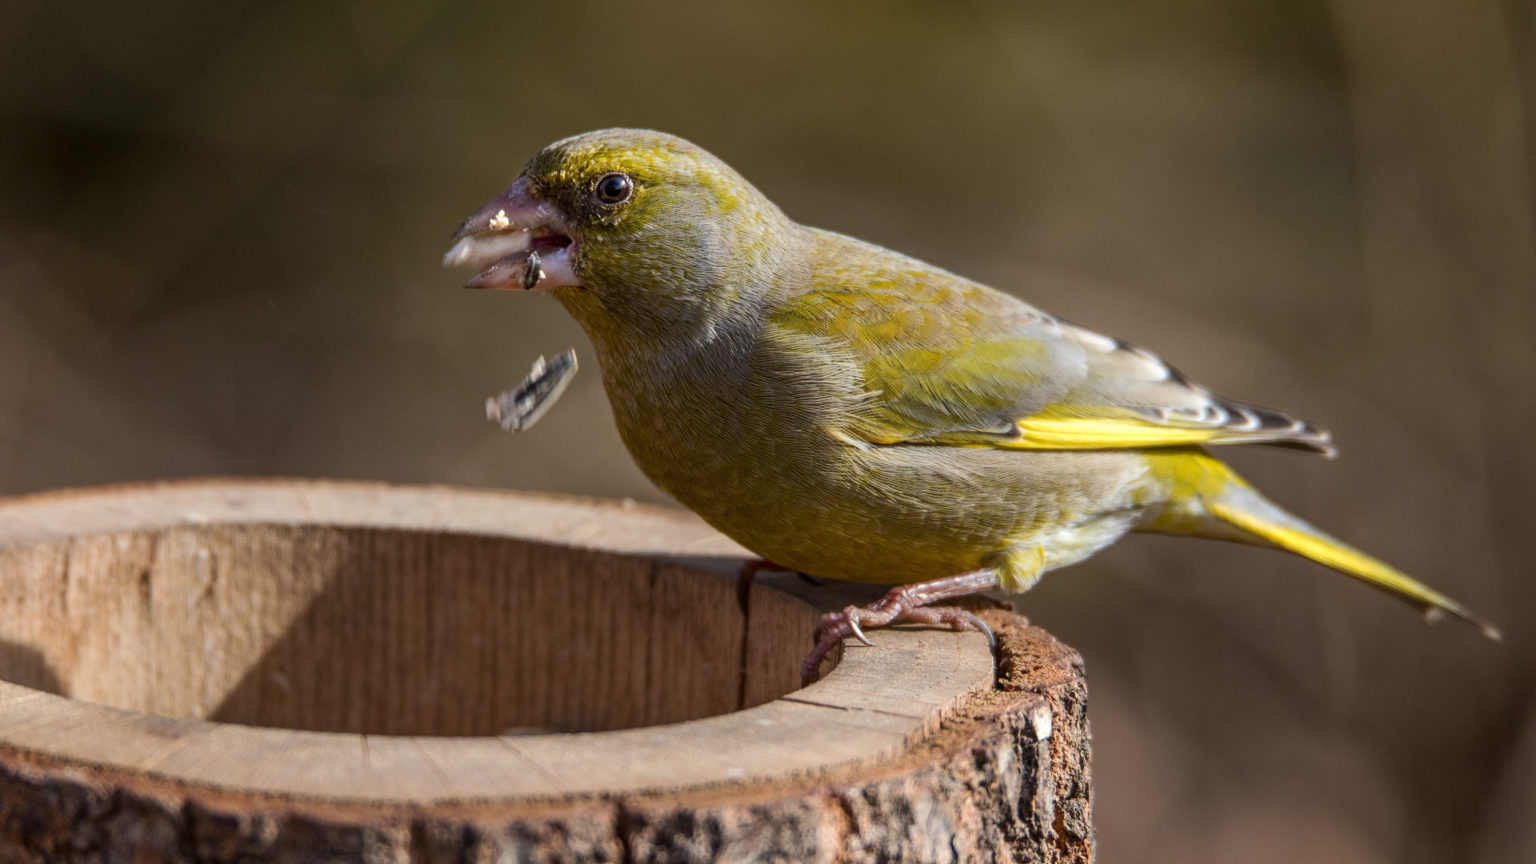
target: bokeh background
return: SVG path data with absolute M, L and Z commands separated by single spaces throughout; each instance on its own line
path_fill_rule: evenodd
M 588 343 L 549 298 L 465 293 L 437 263 L 450 231 L 548 141 L 594 127 L 644 125 L 685 135 L 727 159 L 797 218 L 904 250 L 1020 295 L 1048 310 L 1154 349 L 1223 394 L 1288 408 L 1333 428 L 1344 453 L 1335 463 L 1272 451 L 1224 452 L 1278 501 L 1466 601 L 1507 627 L 1503 648 L 1460 626 L 1423 627 L 1410 610 L 1296 558 L 1219 544 L 1141 536 L 1043 583 L 1021 608 L 1083 652 L 1090 672 L 1100 850 L 1108 861 L 1536 861 L 1536 449 L 1536 242 L 1532 143 L 1536 138 L 1536 6 L 1527 0 L 1161 0 L 1157 2 L 731 3 L 209 2 L 69 3 L 9 0 L 0 9 L 0 493 L 202 474 L 319 475 L 662 498 L 627 460 L 590 367 L 536 430 L 511 438 L 484 422 L 482 398 L 519 380 L 534 357 Z

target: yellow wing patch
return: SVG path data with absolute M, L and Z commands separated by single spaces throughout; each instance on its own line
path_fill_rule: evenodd
M 982 446 L 1008 449 L 1047 450 L 1138 449 L 1248 443 L 1269 443 L 1331 452 L 1324 432 L 1318 440 L 1292 440 L 1294 427 L 1289 426 L 1278 430 L 1253 423 L 1239 429 L 1229 425 L 1185 425 L 1175 421 L 1161 422 L 1126 412 L 1090 414 L 1057 413 L 1049 409 L 996 430 L 946 432 L 916 440 L 954 446 Z
M 1035 416 L 1018 421 L 1015 425 L 1016 433 L 997 442 L 997 446 L 1022 449 L 1067 450 L 1186 446 L 1214 442 L 1229 431 L 1218 428 L 1188 428 L 1161 424 L 1135 418 L 1111 417 L 1061 417 Z

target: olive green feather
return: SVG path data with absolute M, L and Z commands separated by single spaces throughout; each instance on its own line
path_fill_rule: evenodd
M 725 163 L 680 138 L 639 130 L 605 130 L 557 142 L 536 156 L 522 174 L 530 195 L 558 211 L 577 283 L 551 289 L 592 338 L 621 436 L 641 468 L 658 486 L 753 551 L 782 565 L 820 576 L 896 585 L 991 567 L 1003 587 L 1023 591 L 1045 571 L 1081 560 L 1132 530 L 1170 531 L 1277 546 L 1316 560 L 1419 604 L 1476 620 L 1454 601 L 1284 515 L 1200 447 L 1256 442 L 1333 453 L 1327 432 L 1286 413 L 1220 398 L 1146 352 L 1044 313 L 1016 298 L 892 251 L 796 223 Z M 597 181 L 614 171 L 633 181 L 633 197 L 612 206 L 593 199 Z

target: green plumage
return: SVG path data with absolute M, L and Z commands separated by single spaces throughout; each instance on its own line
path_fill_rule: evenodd
M 1188 533 L 1290 548 L 1424 605 L 1472 618 L 1466 610 L 1382 564 L 1367 577 L 1348 555 L 1360 555 L 1299 522 L 1285 524 L 1312 546 L 1254 528 L 1280 513 L 1196 445 L 1264 442 L 1331 453 L 1327 432 L 1279 412 L 1224 400 L 1199 387 L 1149 354 L 1050 316 L 1008 295 L 886 249 L 795 223 L 728 166 L 690 143 L 651 131 L 607 130 L 556 142 L 528 163 L 519 194 L 554 212 L 548 227 L 569 237 L 570 282 L 548 288 L 590 335 L 622 438 L 642 470 L 663 490 L 757 554 L 782 565 L 823 577 L 898 585 L 992 567 L 1001 587 L 1023 591 L 1045 571 L 1081 560 L 1135 528 Z M 593 198 L 597 181 L 616 172 L 633 182 L 632 196 L 612 205 Z M 466 222 L 471 237 L 493 233 Z

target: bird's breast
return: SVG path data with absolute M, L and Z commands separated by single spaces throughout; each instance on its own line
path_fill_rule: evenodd
M 847 383 L 816 364 L 784 369 L 779 359 L 725 354 L 701 357 L 697 362 L 604 363 L 604 378 L 621 436 L 641 470 L 665 492 L 754 553 L 788 567 L 824 577 L 894 584 L 943 576 L 984 565 L 989 557 L 1013 544 L 1050 536 L 1108 508 L 1124 507 L 1120 494 L 1142 468 L 1140 458 L 1121 453 L 1019 452 L 921 445 L 865 446 L 845 434 L 851 409 L 839 394 Z

